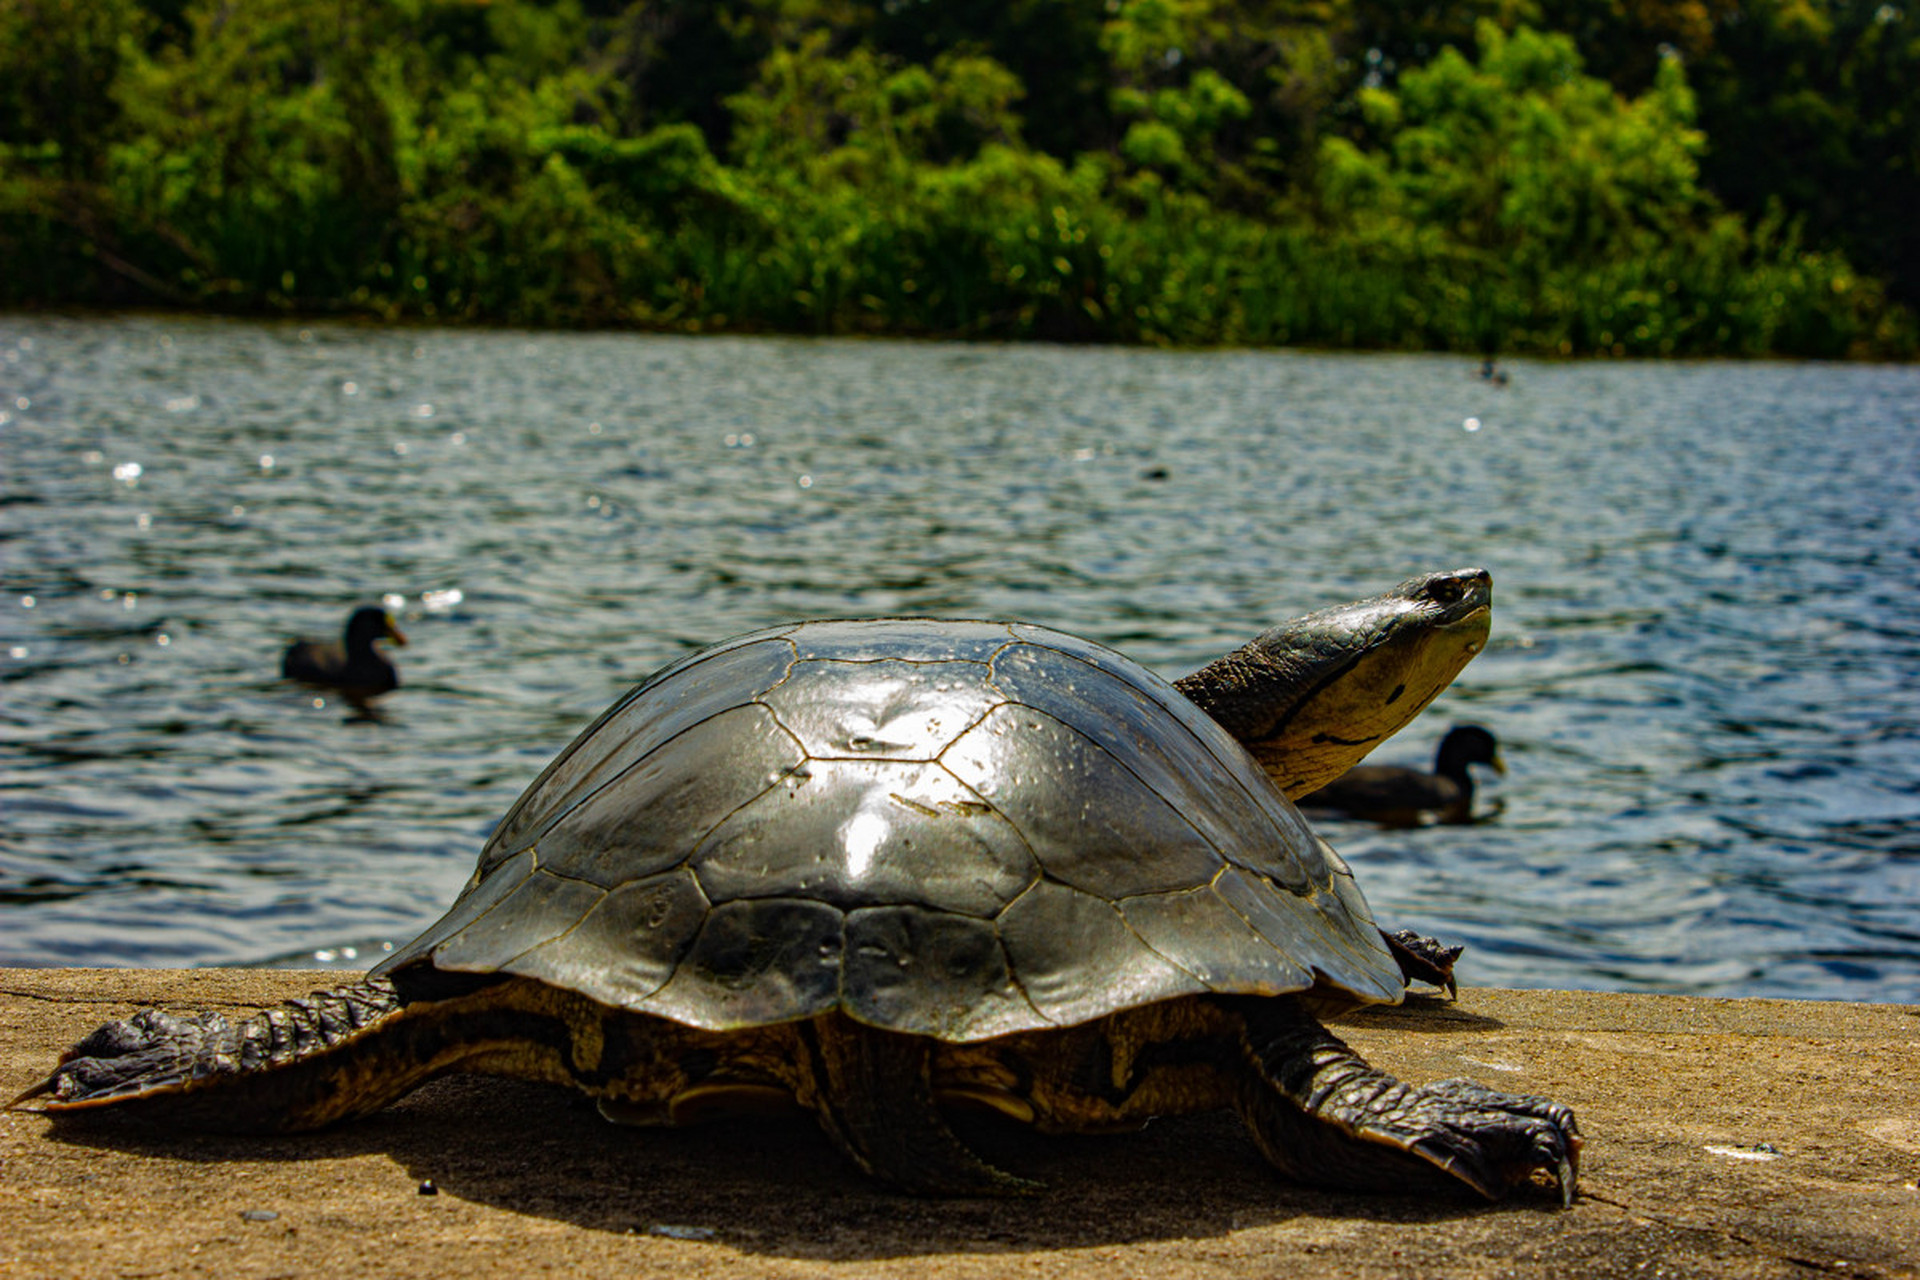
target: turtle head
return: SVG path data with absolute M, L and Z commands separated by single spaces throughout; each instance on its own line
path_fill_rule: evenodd
M 1240 741 L 1291 799 L 1300 797 L 1335 779 L 1415 717 L 1485 645 L 1491 627 L 1491 577 L 1485 569 L 1472 568 L 1413 578 L 1378 596 L 1316 612 L 1264 632 L 1248 644 L 1175 684 Z

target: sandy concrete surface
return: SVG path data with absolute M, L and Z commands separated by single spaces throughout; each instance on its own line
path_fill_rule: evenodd
M 513 1082 L 466 1078 L 436 1082 L 374 1118 L 316 1135 L 255 1139 L 61 1127 L 34 1113 L 0 1112 L 0 1276 L 705 1276 L 1134 1277 L 1695 1277 L 1920 1276 L 1920 1007 L 1468 989 L 1455 1004 L 1426 1000 L 1345 1020 L 1337 1029 L 1376 1064 L 1418 1081 L 1462 1075 L 1571 1104 L 1587 1137 L 1580 1197 L 1569 1211 L 1547 1195 L 1502 1205 L 1319 1193 L 1274 1176 L 1230 1115 L 1160 1122 L 1137 1134 L 1058 1139 L 992 1121 L 965 1128 L 965 1137 L 996 1163 L 1049 1184 L 1036 1201 L 923 1201 L 887 1194 L 850 1168 L 806 1117 L 733 1121 L 682 1131 L 619 1130 L 562 1092 Z M 80 1035 L 145 1003 L 244 1011 L 336 981 L 339 975 L 280 971 L 0 970 L 0 1097 L 24 1090 Z

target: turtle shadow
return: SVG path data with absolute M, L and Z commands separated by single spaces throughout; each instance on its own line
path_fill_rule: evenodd
M 433 1083 L 374 1117 L 316 1134 L 264 1137 L 165 1133 L 122 1120 L 62 1121 L 49 1136 L 65 1143 L 195 1163 L 291 1163 L 385 1155 L 405 1173 L 392 1178 L 391 1196 L 420 1204 L 423 1191 L 591 1231 L 707 1240 L 752 1254 L 829 1261 L 870 1261 L 955 1253 L 994 1254 L 1210 1238 L 1300 1218 L 1430 1224 L 1505 1210 L 1537 1211 L 1545 1199 L 1491 1207 L 1477 1200 L 1331 1193 L 1287 1182 L 1264 1163 L 1237 1118 L 1227 1113 L 1163 1120 L 1129 1134 L 1053 1137 L 990 1116 L 957 1118 L 955 1128 L 972 1148 L 995 1165 L 1046 1184 L 1042 1195 L 1018 1199 L 925 1199 L 893 1193 L 858 1172 L 804 1113 L 722 1121 L 690 1129 L 632 1129 L 609 1124 L 585 1101 L 556 1088 L 518 1081 L 459 1077 Z
M 1337 1034 L 1344 1028 L 1369 1029 L 1398 1032 L 1430 1033 L 1487 1032 L 1504 1029 L 1507 1024 L 1500 1019 L 1465 1009 L 1449 997 L 1409 992 L 1398 1006 L 1366 1006 L 1342 1013 L 1327 1020 L 1330 1028 Z

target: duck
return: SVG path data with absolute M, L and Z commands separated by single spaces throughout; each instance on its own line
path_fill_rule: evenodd
M 375 646 L 376 641 L 386 640 L 403 647 L 408 641 L 385 610 L 367 605 L 356 609 L 347 620 L 341 642 L 297 638 L 283 653 L 281 673 L 286 678 L 335 689 L 356 701 L 389 692 L 400 684 L 397 668 Z
M 1469 766 L 1483 763 L 1503 775 L 1506 769 L 1492 731 L 1478 725 L 1459 725 L 1450 729 L 1439 744 L 1433 772 L 1398 766 L 1360 765 L 1298 802 L 1301 807 L 1335 811 L 1390 826 L 1415 826 L 1431 823 L 1457 824 L 1471 822 L 1474 785 Z

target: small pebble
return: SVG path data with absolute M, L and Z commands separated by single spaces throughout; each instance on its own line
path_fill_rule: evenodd
M 420 1196 L 435 1196 L 439 1194 L 439 1189 L 433 1180 L 427 1179 L 420 1182 L 417 1191 Z
M 1781 1153 L 1769 1144 L 1763 1143 L 1751 1148 L 1728 1145 L 1710 1144 L 1705 1147 L 1706 1151 L 1712 1154 L 1745 1161 L 1771 1161 L 1779 1158 Z
M 240 1212 L 240 1216 L 243 1220 L 259 1222 L 276 1221 L 279 1215 L 276 1211 L 264 1209 L 248 1209 Z
M 656 1224 L 649 1228 L 650 1234 L 684 1240 L 704 1240 L 713 1238 L 717 1234 L 714 1228 L 696 1226 L 665 1224 Z

